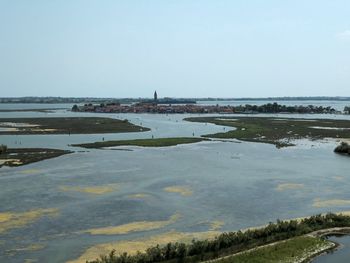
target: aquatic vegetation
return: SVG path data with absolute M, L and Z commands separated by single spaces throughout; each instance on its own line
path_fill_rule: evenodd
M 282 183 L 284 184 L 279 184 L 276 188 L 277 192 L 278 191 L 293 190 L 300 189 L 304 188 L 304 185 L 303 184 L 291 183 Z
M 220 230 L 225 223 L 223 222 L 225 221 L 216 220 L 209 222 L 210 224 L 209 223 L 210 227 L 209 230 L 212 231 Z
M 148 194 L 138 193 L 140 194 L 132 194 L 127 196 L 128 198 L 133 199 L 143 199 L 151 196 Z
M 77 186 L 62 186 L 61 185 L 60 190 L 68 192 L 79 192 L 83 193 L 99 195 L 108 193 L 113 192 L 118 190 L 119 186 L 118 184 L 107 184 L 109 185 L 97 186 L 89 186 L 85 187 Z
M 175 146 L 181 144 L 185 144 L 196 143 L 202 141 L 209 140 L 204 138 L 188 137 L 179 137 L 177 138 L 163 138 L 145 139 L 123 140 L 111 141 L 97 142 L 93 143 L 77 144 L 73 144 L 72 146 L 87 148 L 98 148 L 96 149 L 108 147 L 125 146 L 129 146 L 152 147 L 162 147 Z
M 86 233 L 89 233 L 93 235 L 116 235 L 125 234 L 133 232 L 146 231 L 163 228 L 164 227 L 171 224 L 175 223 L 181 216 L 180 214 L 173 214 L 168 220 L 160 221 L 144 221 L 134 222 L 122 225 L 116 226 L 111 226 L 109 227 L 90 229 L 82 232 Z
M 32 244 L 26 247 L 18 248 L 9 250 L 8 252 L 15 252 L 32 251 L 37 251 L 42 249 L 45 248 L 45 245 L 37 243 L 38 244 Z
M 350 200 L 337 199 L 325 200 L 315 199 L 313 205 L 313 207 L 320 207 L 318 208 L 324 207 L 341 206 L 343 206 L 350 205 Z
M 40 170 L 38 169 L 26 169 L 28 170 L 23 170 L 19 172 L 22 174 L 36 174 L 40 172 Z
M 0 213 L 0 234 L 8 231 L 12 229 L 25 227 L 26 225 L 30 224 L 43 217 L 50 217 L 57 216 L 58 214 L 58 210 L 53 208 L 49 208 L 51 209 L 38 209 L 25 212 L 4 212 Z
M 190 187 L 186 186 L 169 186 L 171 187 L 166 187 L 165 186 L 164 191 L 172 193 L 178 193 L 183 196 L 190 196 L 194 193 L 193 192 Z

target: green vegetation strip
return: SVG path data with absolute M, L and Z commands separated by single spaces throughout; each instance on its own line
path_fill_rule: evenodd
M 258 248 L 231 256 L 216 260 L 214 261 L 217 263 L 278 263 L 283 262 L 285 263 L 302 262 L 322 252 L 335 246 L 332 242 L 316 237 L 303 236 L 290 239 L 286 241 Z
M 162 147 L 173 146 L 181 144 L 185 144 L 196 143 L 202 141 L 209 140 L 205 138 L 185 137 L 180 137 L 178 138 L 162 138 L 146 139 L 124 140 L 110 141 L 90 143 L 80 144 L 73 144 L 72 146 L 87 148 L 102 148 L 106 147 L 125 146 L 130 146 L 153 147 Z
M 61 156 L 66 154 L 73 153 L 70 151 L 57 149 L 35 148 L 12 148 L 4 150 L 4 145 L 0 149 L 0 167 L 5 166 L 13 167 L 20 166 L 36 162 Z
M 19 135 L 42 134 L 91 134 L 110 133 L 133 132 L 148 131 L 149 128 L 138 126 L 131 123 L 127 120 L 121 120 L 108 118 L 90 117 L 69 117 L 65 118 L 59 117 L 55 118 L 0 118 L 0 135 Z
M 350 216 L 329 213 L 325 215 L 319 215 L 313 216 L 299 220 L 281 221 L 279 220 L 275 223 L 271 223 L 264 227 L 243 231 L 222 233 L 213 240 L 193 240 L 191 244 L 181 243 L 169 243 L 164 246 L 149 247 L 146 251 L 131 255 L 126 254 L 118 255 L 113 251 L 108 255 L 99 258 L 89 262 L 98 263 L 129 263 L 182 262 L 194 263 L 195 262 L 216 260 L 223 257 L 232 256 L 238 253 L 270 244 L 283 244 L 279 241 L 286 241 L 292 238 L 303 237 L 307 237 L 306 234 L 315 237 L 327 234 L 327 231 L 317 234 L 319 230 L 324 230 L 333 231 L 336 227 L 338 233 L 349 229 L 350 225 Z M 297 245 L 298 239 L 291 243 L 292 247 L 282 245 L 279 257 L 283 256 L 283 252 L 296 257 L 305 256 L 304 254 L 300 255 L 301 246 Z M 310 247 L 323 243 L 318 239 L 313 240 L 307 238 L 302 240 L 304 244 Z M 251 254 L 252 258 L 256 257 L 256 254 Z M 263 252 L 268 254 L 270 250 Z M 277 254 L 272 257 L 277 258 Z M 311 256 L 318 253 L 317 251 Z
M 336 138 L 350 138 L 350 120 L 319 119 L 302 119 L 282 118 L 260 117 L 219 117 L 200 117 L 186 118 L 185 120 L 193 122 L 211 123 L 224 126 L 235 127 L 236 130 L 206 135 L 203 137 L 233 139 L 231 138 L 247 141 L 267 143 L 273 144 L 279 147 L 290 146 L 294 145 L 289 140 L 306 138 L 311 139 Z

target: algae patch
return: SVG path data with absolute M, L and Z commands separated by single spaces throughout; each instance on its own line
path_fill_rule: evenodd
M 144 199 L 150 197 L 150 195 L 148 194 L 138 193 L 140 194 L 132 194 L 127 196 L 128 198 L 133 199 Z
M 36 251 L 41 250 L 45 248 L 45 245 L 37 243 L 38 244 L 32 244 L 26 247 L 19 248 L 8 250 L 6 251 L 12 253 L 14 252 L 16 252 L 14 253 L 19 252 Z
M 190 196 L 194 193 L 193 192 L 190 187 L 186 186 L 169 186 L 171 187 L 166 187 L 165 186 L 164 191 L 172 193 L 177 193 L 183 196 Z
M 32 223 L 42 217 L 50 217 L 57 216 L 59 210 L 55 209 L 36 209 L 38 210 L 33 210 L 25 212 L 4 212 L 0 213 L 0 234 L 8 231 L 12 229 L 24 227 L 27 225 Z
M 20 171 L 20 173 L 29 175 L 30 174 L 36 174 L 40 172 L 40 170 L 38 169 L 26 169 L 28 170 L 24 170 Z
M 132 232 L 146 231 L 163 228 L 164 227 L 171 224 L 175 223 L 181 216 L 180 214 L 173 214 L 168 220 L 162 221 L 144 221 L 134 222 L 122 225 L 116 226 L 111 226 L 109 227 L 90 229 L 82 232 L 85 233 L 89 233 L 92 235 L 115 235 L 126 234 Z
M 209 225 L 210 225 L 210 226 L 209 230 L 212 231 L 220 230 L 225 223 L 223 221 L 217 220 L 213 220 L 215 221 L 211 221 Z
M 65 192 L 77 192 L 91 194 L 99 195 L 108 193 L 112 192 L 117 191 L 119 187 L 118 184 L 107 184 L 109 185 L 97 186 L 90 186 L 86 187 L 74 186 L 61 186 L 60 189 L 61 190 Z
M 277 191 L 294 190 L 296 190 L 304 188 L 304 185 L 303 184 L 291 183 L 282 183 L 284 184 L 279 184 L 276 188 Z
M 350 200 L 337 199 L 325 200 L 315 199 L 313 205 L 311 206 L 320 208 L 323 207 L 342 206 L 350 205 Z
M 171 242 L 179 242 L 190 243 L 194 239 L 200 240 L 203 239 L 213 239 L 221 233 L 216 231 L 198 232 L 177 232 L 173 231 L 141 239 L 120 241 L 110 243 L 100 244 L 92 247 L 86 250 L 79 258 L 75 260 L 69 261 L 66 263 L 84 263 L 88 260 L 93 260 L 99 257 L 99 255 L 103 255 L 108 254 L 114 249 L 116 250 L 116 254 L 120 254 L 126 252 L 129 254 L 135 254 L 139 251 L 142 252 L 146 250 L 147 248 L 155 246 L 159 244 L 161 246 Z

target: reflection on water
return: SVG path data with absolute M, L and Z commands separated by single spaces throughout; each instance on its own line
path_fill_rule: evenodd
M 330 240 L 338 243 L 341 244 L 340 248 L 328 254 L 319 256 L 314 260 L 311 262 L 316 263 L 348 263 L 350 258 L 350 236 L 341 236 L 339 237 L 331 237 L 329 238 Z
M 195 233 L 233 230 L 262 225 L 277 219 L 286 219 L 324 212 L 350 210 L 348 202 L 325 202 L 329 200 L 350 200 L 350 175 L 343 172 L 350 170 L 349 158 L 333 154 L 334 142 L 305 144 L 304 146 L 279 149 L 272 145 L 257 143 L 229 143 L 217 141 L 205 142 L 162 148 L 126 147 L 134 151 L 90 150 L 71 154 L 21 167 L 12 168 L 4 167 L 0 169 L 0 213 L 13 214 L 25 214 L 31 211 L 48 211 L 42 209 L 54 209 L 60 212 L 52 216 L 41 216 L 20 227 L 12 228 L 0 234 L 0 262 L 22 262 L 26 259 L 36 259 L 40 262 L 62 262 L 79 258 L 86 250 L 99 244 L 124 244 L 126 240 L 150 239 L 161 236 L 165 233 Z M 222 131 L 222 127 L 181 121 L 186 115 L 119 114 L 105 115 L 97 115 L 130 119 L 133 123 L 151 127 L 153 131 L 142 133 L 108 134 L 102 136 L 106 139 L 148 138 L 153 134 L 157 137 L 180 136 L 189 136 Z M 22 140 L 22 147 L 48 147 L 69 148 L 68 144 L 101 140 L 101 135 L 50 135 L 32 136 L 0 136 L 1 142 L 15 146 L 14 141 Z M 111 228 L 120 230 L 120 226 L 133 227 L 139 231 L 119 231 L 117 235 L 106 235 L 99 231 Z M 96 114 L 79 114 L 62 111 L 49 114 L 49 116 L 96 116 Z M 6 113 L 8 118 L 18 114 L 24 116 L 47 116 L 43 113 Z M 147 226 L 156 222 L 162 227 L 139 227 L 141 222 Z M 314 206 L 315 200 L 323 201 L 322 206 Z M 170 219 L 175 215 L 182 215 L 174 220 Z M 37 249 L 22 249 L 33 247 Z

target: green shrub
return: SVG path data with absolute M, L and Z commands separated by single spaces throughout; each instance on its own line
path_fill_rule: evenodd
M 0 146 L 0 154 L 5 154 L 7 151 L 7 146 L 2 144 Z

